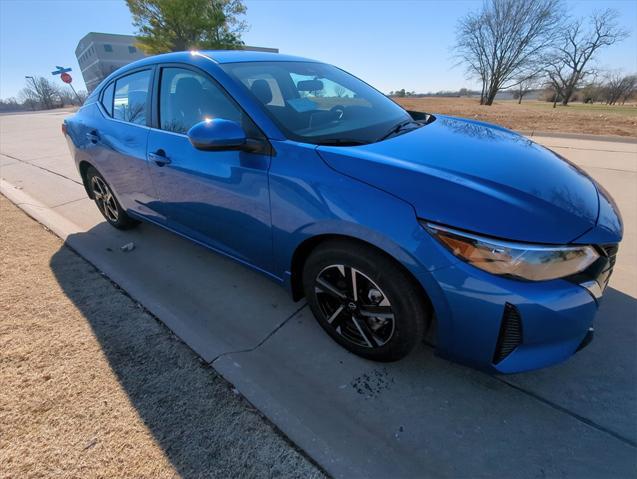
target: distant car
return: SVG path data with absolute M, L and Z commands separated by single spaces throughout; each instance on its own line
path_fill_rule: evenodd
M 424 339 L 429 327 L 439 355 L 480 368 L 506 373 L 540 368 L 564 360 L 591 341 L 593 317 L 612 270 L 623 228 L 618 208 L 603 188 L 578 168 L 551 151 L 509 130 L 475 121 L 407 111 L 364 82 L 332 65 L 285 55 L 240 51 L 178 52 L 146 58 L 119 69 L 104 80 L 75 115 L 65 120 L 64 129 L 87 192 L 109 223 L 119 229 L 131 228 L 141 220 L 152 222 L 247 265 L 288 288 L 296 301 L 305 297 L 318 322 L 333 339 L 353 353 L 373 360 L 390 361 L 402 358 Z

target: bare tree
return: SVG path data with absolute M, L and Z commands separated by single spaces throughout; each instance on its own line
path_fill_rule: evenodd
M 346 95 L 347 89 L 341 85 L 336 85 L 334 88 L 334 92 L 336 97 L 341 98 L 345 96 Z
M 596 79 L 588 81 L 580 90 L 581 98 L 582 103 L 588 103 L 593 104 L 600 101 L 604 100 L 606 94 L 605 90 L 605 86 L 599 81 Z
M 62 105 L 79 105 L 83 104 L 87 96 L 86 91 L 81 90 L 76 93 L 69 88 L 59 88 L 59 95 Z
M 603 89 L 606 102 L 609 105 L 614 105 L 618 103 L 624 104 L 637 90 L 637 75 L 623 75 L 617 72 L 607 75 L 605 84 Z
M 28 109 L 33 111 L 37 109 L 39 105 L 39 97 L 35 91 L 31 88 L 23 88 L 19 93 L 19 98 L 23 105 Z
M 521 104 L 523 97 L 527 95 L 531 91 L 537 88 L 540 77 L 539 72 L 528 76 L 523 75 L 522 77 L 517 78 L 518 82 L 519 82 L 516 89 L 513 93 L 514 99 L 518 99 L 518 104 Z
M 586 78 L 594 72 L 591 66 L 596 54 L 600 49 L 614 44 L 626 38 L 629 34 L 617 25 L 618 12 L 611 9 L 593 14 L 587 21 L 580 19 L 574 21 L 563 30 L 559 45 L 547 59 L 546 73 L 550 83 L 557 96 L 563 105 L 567 105 L 576 89 Z
M 481 104 L 491 105 L 498 91 L 518 85 L 521 78 L 529 77 L 541 69 L 541 59 L 557 37 L 560 24 L 561 0 L 485 0 L 480 11 L 470 13 L 460 20 L 457 28 L 455 50 L 460 62 L 466 65 L 469 76 L 480 78 L 482 83 Z
M 32 109 L 35 109 L 35 105 L 37 105 L 41 108 L 46 109 L 53 109 L 60 100 L 59 90 L 57 86 L 44 77 L 30 78 L 30 81 L 27 81 L 26 87 L 21 90 L 20 97 L 26 102 L 30 103 Z

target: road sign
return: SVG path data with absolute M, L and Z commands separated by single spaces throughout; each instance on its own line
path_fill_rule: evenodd
M 65 68 L 60 66 L 56 66 L 57 70 L 56 70 L 50 73 L 53 75 L 59 75 L 72 71 L 72 69 L 70 68 Z
M 67 73 L 73 70 L 70 68 L 65 68 L 61 66 L 56 66 L 56 70 L 52 72 L 52 75 L 60 75 L 61 80 L 65 83 L 68 84 L 71 89 L 75 95 L 80 105 L 82 102 L 81 98 L 77 93 L 72 84 L 72 76 Z

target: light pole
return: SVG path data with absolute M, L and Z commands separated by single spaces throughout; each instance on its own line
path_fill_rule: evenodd
M 39 96 L 39 94 L 36 82 L 34 77 L 32 76 L 25 76 L 25 79 L 31 79 L 35 93 Z M 35 106 L 33 105 L 31 106 L 32 110 L 35 110 Z
M 36 89 L 37 92 L 37 88 L 35 80 L 36 79 L 32 76 L 25 76 L 25 79 L 31 79 L 32 83 L 33 83 L 34 89 Z

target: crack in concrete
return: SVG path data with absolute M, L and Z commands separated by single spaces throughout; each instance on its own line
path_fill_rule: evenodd
M 552 148 L 558 148 L 574 150 L 583 151 L 609 152 L 610 153 L 624 153 L 633 154 L 634 156 L 635 152 L 633 151 L 617 150 L 612 150 L 592 148 L 587 148 L 575 147 L 556 145 L 546 145 L 551 147 Z
M 637 449 L 637 442 L 593 421 L 560 405 L 533 392 L 525 389 L 501 377 L 495 376 L 491 376 L 496 380 L 558 411 L 568 415 L 582 423 L 594 429 L 607 434 L 620 441 Z
M 629 172 L 627 173 L 637 174 L 637 171 L 623 169 L 617 168 L 613 168 L 597 166 L 587 166 L 586 168 L 600 169 L 605 170 L 623 172 Z
M 13 156 L 5 153 L 0 152 L 0 154 L 4 156 L 25 164 L 32 166 L 56 175 L 73 182 L 79 185 L 83 186 L 83 182 L 75 180 L 62 174 L 44 167 L 34 164 L 30 162 Z M 4 165 L 7 166 L 12 166 L 10 165 Z
M 51 207 L 51 209 L 55 209 L 59 207 L 63 206 L 76 202 L 88 199 L 90 199 L 86 196 L 82 196 L 82 197 L 72 200 L 67 201 L 56 205 Z
M 301 311 L 306 307 L 307 307 L 307 303 L 305 303 L 294 311 L 286 318 L 279 324 L 269 333 L 254 347 L 241 350 L 231 351 L 221 353 L 211 360 L 207 363 L 213 366 L 216 361 L 225 356 L 242 353 L 247 353 L 255 351 L 261 347 L 264 344 L 297 314 Z

